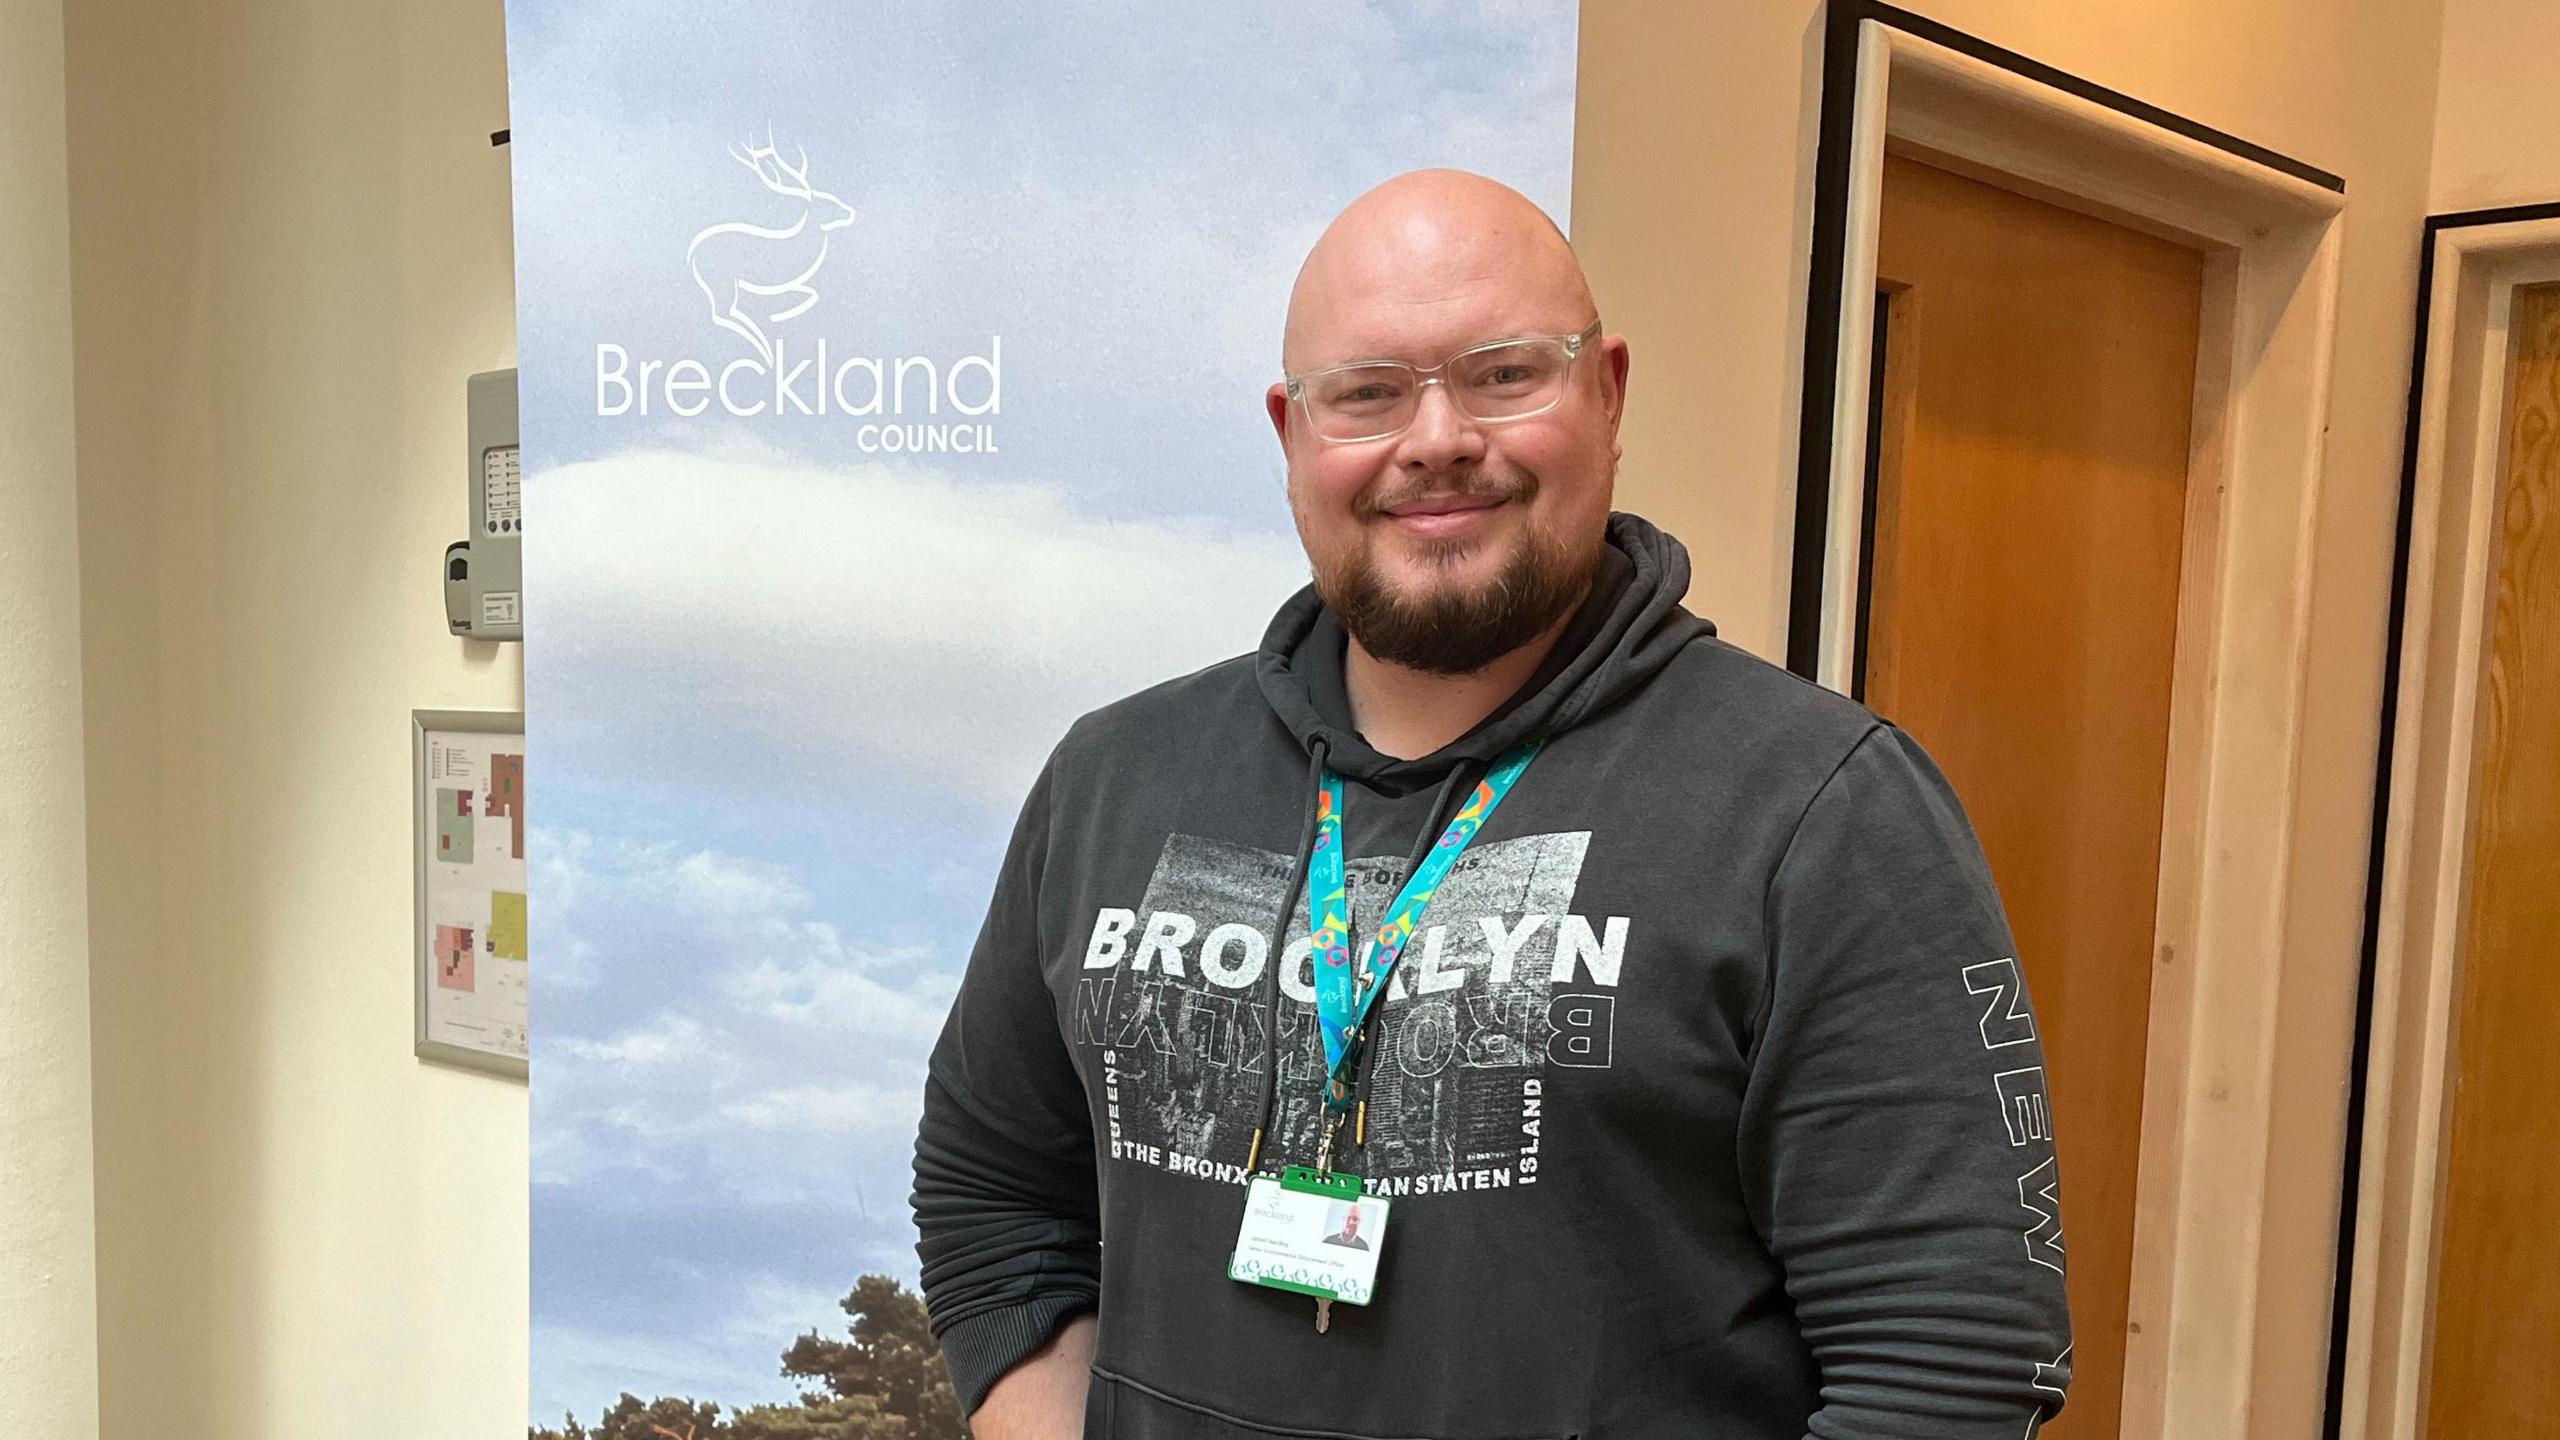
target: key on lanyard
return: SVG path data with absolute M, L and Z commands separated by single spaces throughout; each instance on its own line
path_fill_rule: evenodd
M 1328 1116 L 1322 1135 L 1317 1166 L 1320 1171 L 1330 1173 L 1334 1146 L 1339 1127 L 1339 1117 Z M 1331 1306 L 1331 1297 L 1320 1296 L 1315 1299 L 1315 1330 L 1320 1335 L 1328 1332 Z

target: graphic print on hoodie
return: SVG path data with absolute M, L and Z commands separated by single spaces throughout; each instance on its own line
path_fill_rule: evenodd
M 1340 676 L 1345 639 L 1310 588 L 1281 608 L 1257 652 L 1160 685 L 1079 719 L 1026 797 L 961 987 L 929 1065 L 913 1192 L 926 1303 L 966 1409 L 1073 1314 L 1099 1310 L 1086 1433 L 1135 1440 L 1269 1436 L 1776 1440 L 2022 1440 L 2060 1405 L 2072 1369 L 2060 1189 L 2036 1019 L 1987 865 L 1946 779 L 1911 738 L 1862 707 L 1726 644 L 1679 604 L 1689 575 L 1679 543 L 1635 516 L 1615 515 L 1593 589 L 1533 678 L 1471 733 L 1429 757 L 1385 757 L 1353 730 Z M 1546 743 L 1442 886 L 1378 1007 L 1365 1057 L 1366 1143 L 1344 1136 L 1336 1165 L 1396 1202 L 1370 1306 L 1339 1306 L 1319 1336 L 1306 1298 L 1227 1280 L 1255 1127 L 1271 1112 L 1259 1170 L 1314 1160 L 1322 1052 L 1306 977 L 1303 872 L 1320 770 L 1339 772 L 1356 944 L 1494 757 L 1532 735 Z
M 1536 1183 L 1547 1067 L 1604 1068 L 1610 1063 L 1616 984 L 1628 943 L 1628 917 L 1583 915 L 1572 909 L 1590 833 L 1557 832 L 1472 845 L 1447 874 L 1381 1001 L 1366 1054 L 1367 1192 L 1389 1196 Z M 1098 913 L 1078 978 L 1074 1041 L 1110 1068 L 1112 1091 L 1106 1102 L 1106 1156 L 1241 1183 L 1272 1054 L 1278 1055 L 1280 1121 L 1270 1141 L 1285 1155 L 1313 1155 L 1321 1121 L 1322 1047 L 1315 1029 L 1305 909 L 1292 905 L 1277 985 L 1287 1000 L 1274 1046 L 1262 1005 L 1269 951 L 1265 930 L 1293 873 L 1292 857 L 1178 833 L 1168 838 L 1139 907 Z M 1346 860 L 1355 936 L 1374 935 L 1406 871 L 1402 857 L 1372 856 Z

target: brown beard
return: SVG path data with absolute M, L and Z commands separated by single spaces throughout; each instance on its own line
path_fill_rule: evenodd
M 1599 559 L 1597 543 L 1577 551 L 1532 528 L 1515 546 L 1495 579 L 1477 588 L 1437 587 L 1418 599 L 1398 594 L 1388 587 L 1365 546 L 1328 572 L 1319 566 L 1314 573 L 1315 588 L 1338 622 L 1369 653 L 1382 661 L 1433 674 L 1473 674 L 1532 640 L 1567 613 L 1582 597 Z M 1459 541 L 1424 548 L 1425 564 L 1437 566 L 1458 560 L 1474 546 Z

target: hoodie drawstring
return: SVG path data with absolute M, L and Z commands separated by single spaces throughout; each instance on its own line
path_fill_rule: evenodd
M 1320 735 L 1311 742 L 1307 789 L 1311 797 L 1291 876 L 1285 888 L 1271 930 L 1273 942 L 1265 992 L 1265 1036 L 1263 1096 L 1246 1166 L 1248 1174 L 1257 1172 L 1266 1137 L 1276 1128 L 1278 1093 L 1277 1035 L 1280 1027 L 1280 972 L 1285 962 L 1285 939 L 1290 920 L 1307 880 L 1318 821 L 1317 806 L 1312 796 L 1321 791 L 1329 745 Z M 1443 816 L 1470 763 L 1463 760 L 1454 765 L 1436 793 L 1415 846 L 1404 867 L 1402 876 L 1410 878 L 1436 843 Z M 1366 1080 L 1374 1068 L 1376 1047 L 1364 1045 L 1353 1147 L 1365 1147 Z

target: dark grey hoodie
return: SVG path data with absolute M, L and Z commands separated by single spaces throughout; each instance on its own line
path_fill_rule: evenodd
M 2034 1017 L 1989 870 L 1948 782 L 1912 738 L 1859 705 L 1734 648 L 1679 605 L 1690 573 L 1680 544 L 1638 517 L 1614 515 L 1600 579 L 1536 677 L 1470 735 L 1421 760 L 1387 758 L 1352 731 L 1342 685 L 1343 634 L 1310 588 L 1279 611 L 1259 650 L 1143 692 L 1079 719 L 1056 749 L 1024 806 L 964 982 L 930 1063 L 913 1192 L 926 1301 L 966 1408 L 1074 1313 L 1101 1309 L 1086 1433 L 1118 1437 L 1716 1438 L 2025 1437 L 2062 1401 L 2070 1356 L 2054 1153 Z M 1321 1336 L 1308 1298 L 1227 1279 L 1254 1131 L 1274 1115 L 1259 1167 L 1314 1163 L 1322 1050 L 1308 988 L 1302 875 L 1319 760 L 1346 777 L 1345 847 L 1356 936 L 1365 936 L 1489 759 L 1531 734 L 1548 743 L 1439 888 L 1370 1028 L 1365 1140 L 1336 1159 L 1394 1202 L 1371 1306 L 1336 1305 Z

